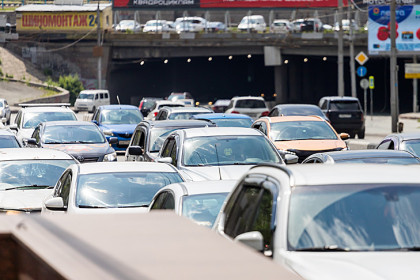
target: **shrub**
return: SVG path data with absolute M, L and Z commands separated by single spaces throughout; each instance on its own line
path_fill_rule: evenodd
M 44 75 L 47 76 L 52 76 L 52 70 L 49 68 L 44 68 L 43 71 Z
M 84 90 L 83 84 L 81 82 L 77 74 L 74 75 L 60 76 L 58 84 L 61 87 L 69 91 L 70 95 L 70 102 L 73 106 L 76 99 L 80 92 L 80 91 Z
M 0 77 L 3 77 L 4 75 L 2 69 L 0 67 Z

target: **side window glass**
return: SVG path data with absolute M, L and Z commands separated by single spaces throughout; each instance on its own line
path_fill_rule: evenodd
M 98 98 L 98 94 L 95 94 L 95 100 L 99 99 Z
M 69 196 L 70 191 L 72 176 L 70 172 L 63 182 L 61 191 L 60 195 L 63 199 L 64 206 L 68 206 Z
M 32 137 L 35 138 L 36 142 L 39 143 L 40 141 L 40 137 L 39 133 L 40 135 L 39 131 L 40 129 L 41 128 L 37 127 L 34 132 Z
M 227 109 L 233 108 L 233 101 L 230 101 L 230 102 Z
M 175 144 L 175 139 L 173 138 L 169 139 L 168 139 L 165 146 L 164 147 L 161 157 L 169 157 L 173 147 Z
M 139 146 L 144 149 L 145 147 L 145 139 L 146 133 L 142 128 L 139 141 Z
M 20 126 L 20 125 L 22 113 L 23 112 L 19 111 L 15 119 L 15 123 L 16 123 L 19 128 Z
M 260 127 L 259 130 L 265 134 L 266 136 L 267 134 L 267 126 L 265 122 L 262 122 Z
M 377 149 L 385 150 L 389 148 L 390 148 L 390 144 L 393 142 L 389 140 L 387 141 L 386 141 L 380 144 Z
M 273 111 L 272 109 L 268 116 L 270 117 L 274 116 L 278 116 L 278 110 L 277 109 L 273 109 Z
M 108 97 L 108 93 L 105 93 L 104 95 L 106 99 L 110 98 Z
M 326 110 L 327 108 L 327 100 L 324 100 L 321 106 L 322 111 L 323 110 Z
M 175 166 L 177 163 L 177 148 L 176 141 L 174 141 L 175 145 L 174 143 L 170 156 L 172 158 L 172 162 Z
M 6 100 L 4 101 L 5 107 L 8 107 L 9 106 L 7 101 Z
M 175 209 L 175 200 L 172 194 L 171 193 L 167 193 L 167 197 L 163 205 L 162 204 L 162 209 L 166 209 L 173 210 Z
M 99 110 L 96 111 L 95 119 L 99 124 L 100 120 L 101 114 Z
M 65 172 L 59 179 L 57 182 L 55 187 L 53 196 L 56 197 L 60 196 L 61 192 L 62 192 L 62 188 L 63 184 L 67 177 L 69 173 L 70 172 Z
M 262 122 L 258 122 L 254 123 L 251 127 L 259 130 L 261 123 Z
M 142 132 L 140 129 L 137 129 L 134 133 L 130 146 L 139 146 L 140 140 L 140 139 Z
M 100 99 L 104 99 L 104 94 L 102 93 L 100 93 Z
M 162 209 L 163 202 L 165 201 L 166 196 L 167 192 L 162 192 L 162 193 L 158 195 L 158 196 L 155 200 L 151 208 L 151 210 Z

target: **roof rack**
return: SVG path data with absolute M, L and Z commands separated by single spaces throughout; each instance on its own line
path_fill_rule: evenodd
M 23 108 L 30 107 L 69 107 L 70 105 L 70 103 L 31 103 L 23 103 L 18 105 Z

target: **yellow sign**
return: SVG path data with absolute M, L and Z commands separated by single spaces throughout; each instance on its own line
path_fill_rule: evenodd
M 90 30 L 96 27 L 96 19 L 97 15 L 96 12 L 66 12 L 54 13 L 50 12 L 46 13 L 42 12 L 27 13 L 22 13 L 17 21 L 17 26 L 18 30 Z
M 408 79 L 419 79 L 420 77 L 420 64 L 416 63 L 406 63 L 405 66 L 405 78 Z
M 374 89 L 374 76 L 369 76 L 369 87 L 370 89 Z
M 405 73 L 405 78 L 408 79 L 420 79 L 420 73 L 414 73 L 408 74 L 410 73 Z
M 360 52 L 355 58 L 356 61 L 361 65 L 362 65 L 368 61 L 368 57 L 364 52 Z

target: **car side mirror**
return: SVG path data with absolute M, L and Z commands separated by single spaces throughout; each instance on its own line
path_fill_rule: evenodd
M 96 120 L 92 120 L 93 123 L 97 125 L 98 125 L 98 121 Z
M 9 127 L 9 129 L 17 131 L 17 124 L 11 124 Z
M 348 133 L 340 133 L 339 135 L 342 140 L 350 139 L 348 138 L 350 137 Z
M 165 157 L 163 158 L 159 158 L 158 157 L 157 162 L 162 163 L 167 163 L 172 164 L 172 158 L 170 157 Z
M 298 163 L 298 157 L 297 155 L 289 154 L 285 154 L 284 159 L 285 163 L 288 164 L 294 164 Z
M 118 138 L 116 137 L 110 137 L 108 142 L 112 145 L 113 144 L 117 144 L 118 142 Z
M 30 146 L 28 145 L 37 146 L 37 142 L 35 138 L 30 138 L 28 139 L 24 139 L 23 141 L 25 144 L 25 146 Z
M 239 242 L 244 244 L 260 252 L 262 252 L 264 248 L 263 236 L 262 235 L 259 231 L 251 231 L 253 232 L 249 232 L 243 233 L 235 237 L 234 240 L 235 242 Z
M 64 211 L 67 209 L 64 207 L 64 203 L 62 197 L 54 197 L 45 201 L 44 206 L 49 210 L 60 211 Z
M 143 149 L 141 147 L 137 146 L 130 146 L 132 147 L 128 147 L 128 154 L 131 155 L 135 156 L 139 156 L 143 155 Z

